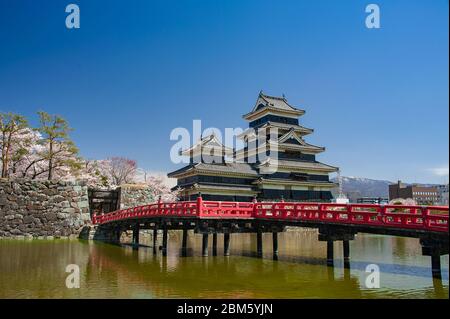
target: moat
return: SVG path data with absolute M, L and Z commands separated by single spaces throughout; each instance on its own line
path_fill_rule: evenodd
M 279 235 L 279 261 L 273 261 L 270 249 L 264 252 L 264 258 L 260 259 L 255 256 L 256 240 L 254 234 L 233 234 L 230 257 L 220 256 L 222 248 L 219 244 L 219 256 L 201 257 L 201 236 L 190 233 L 188 239 L 188 257 L 182 257 L 180 252 L 181 232 L 170 233 L 168 256 L 162 257 L 160 251 L 155 257 L 151 247 L 142 247 L 138 250 L 108 244 L 78 240 L 0 240 L 0 298 L 445 298 L 449 298 L 448 271 L 448 255 L 442 257 L 442 280 L 433 279 L 429 270 L 429 257 L 423 256 L 417 239 L 361 234 L 351 244 L 351 270 L 344 269 L 342 260 L 337 254 L 335 269 L 327 267 L 325 258 L 326 244 L 317 240 L 317 235 L 314 231 L 284 232 Z M 77 264 L 80 268 L 80 289 L 67 289 L 65 283 L 67 275 L 65 271 L 67 264 Z M 380 288 L 370 289 L 366 287 L 366 267 L 370 264 L 377 264 L 380 269 Z M 271 246 L 271 237 L 269 233 L 263 237 L 266 248 Z M 142 242 L 151 245 L 151 237 L 143 237 Z M 336 243 L 336 252 L 341 250 L 340 243 Z M 219 234 L 219 243 L 223 242 Z

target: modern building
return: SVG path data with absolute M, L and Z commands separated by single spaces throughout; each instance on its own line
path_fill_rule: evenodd
M 199 192 L 205 200 L 212 200 L 250 201 L 255 197 L 259 200 L 320 201 L 328 201 L 332 200 L 331 189 L 337 185 L 329 180 L 329 174 L 339 169 L 316 160 L 316 155 L 325 151 L 325 148 L 307 143 L 304 139 L 306 135 L 311 134 L 314 130 L 301 126 L 298 118 L 306 112 L 290 105 L 284 96 L 280 97 L 269 96 L 261 92 L 252 110 L 242 117 L 249 122 L 249 128 L 237 137 L 243 141 L 244 147 L 238 150 L 231 149 L 223 145 L 214 134 L 203 138 L 195 145 L 180 154 L 190 157 L 190 164 L 176 171 L 169 173 L 169 177 L 177 178 L 177 186 L 180 190 L 180 200 L 192 200 L 197 197 Z
M 406 199 L 410 198 L 416 201 L 417 205 L 436 205 L 439 201 L 439 193 L 437 187 L 431 186 L 423 186 L 416 184 L 408 185 L 399 181 L 395 184 L 389 185 L 389 200 L 391 200 L 399 198 Z
M 446 185 L 438 185 L 437 188 L 439 196 L 439 198 L 438 205 L 447 206 L 449 205 L 449 184 L 444 184 Z

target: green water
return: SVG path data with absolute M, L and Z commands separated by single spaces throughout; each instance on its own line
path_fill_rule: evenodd
M 279 261 L 272 261 L 271 234 L 263 235 L 265 254 L 263 260 L 254 257 L 256 243 L 255 234 L 232 234 L 231 257 L 220 256 L 223 250 L 219 245 L 219 257 L 201 257 L 201 235 L 190 234 L 188 242 L 190 249 L 188 257 L 180 257 L 181 233 L 170 233 L 168 257 L 161 257 L 160 252 L 155 256 L 150 248 L 141 248 L 137 251 L 124 247 L 74 240 L 35 241 L 0 240 L 0 298 L 448 298 L 448 256 L 442 256 L 443 280 L 439 281 L 431 279 L 429 257 L 421 256 L 421 249 L 418 240 L 385 236 L 359 235 L 351 244 L 351 271 L 344 270 L 341 257 L 342 245 L 335 243 L 336 268 L 332 269 L 325 265 L 326 245 L 317 241 L 317 234 L 309 231 L 299 232 L 287 232 L 279 235 Z M 366 266 L 373 263 L 380 267 L 380 289 L 366 289 Z M 77 264 L 80 268 L 80 289 L 67 289 L 65 282 L 68 275 L 65 271 L 68 264 Z M 150 243 L 150 237 L 142 238 L 142 243 Z M 219 234 L 219 244 L 223 240 Z

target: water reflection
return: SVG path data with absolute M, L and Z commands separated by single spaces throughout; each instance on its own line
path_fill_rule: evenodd
M 278 262 L 272 259 L 272 234 L 263 234 L 264 258 L 256 258 L 256 236 L 249 234 L 232 234 L 230 257 L 223 257 L 223 236 L 218 236 L 218 256 L 213 256 L 210 247 L 210 257 L 201 258 L 201 235 L 189 234 L 187 257 L 181 257 L 181 232 L 172 232 L 170 237 L 167 257 L 162 257 L 160 251 L 153 253 L 151 236 L 142 236 L 142 243 L 149 246 L 138 250 L 106 244 L 81 241 L 0 241 L 0 298 L 7 298 L 153 298 L 448 298 L 448 256 L 442 257 L 443 281 L 432 280 L 429 257 L 422 257 L 418 240 L 369 235 L 360 235 L 350 243 L 350 269 L 344 267 L 341 242 L 335 244 L 335 268 L 326 267 L 326 243 L 318 242 L 314 231 L 279 233 Z M 81 289 L 66 289 L 65 284 L 65 268 L 70 262 L 81 266 Z M 365 285 L 365 267 L 370 263 L 376 263 L 381 269 L 381 289 L 367 289 Z

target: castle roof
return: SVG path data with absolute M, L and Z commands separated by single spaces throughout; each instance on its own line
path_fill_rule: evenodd
M 237 137 L 241 139 L 247 136 L 252 136 L 256 137 L 256 135 L 255 135 L 258 131 L 258 129 L 263 129 L 263 128 L 267 129 L 276 128 L 281 130 L 282 131 L 288 131 L 292 129 L 296 132 L 302 135 L 305 135 L 313 133 L 314 131 L 313 129 L 307 128 L 300 125 L 281 123 L 269 121 L 268 121 L 258 126 L 251 128 L 246 129 L 246 130 L 237 136 Z
M 188 149 L 181 151 L 180 155 L 188 156 L 192 156 L 195 154 L 201 154 L 210 155 L 211 153 L 225 155 L 232 155 L 234 151 L 233 149 L 228 147 L 224 146 L 221 142 L 216 136 L 215 134 L 212 134 L 202 138 L 194 145 Z
M 192 164 L 168 174 L 169 177 L 176 177 L 184 175 L 189 175 L 192 173 L 198 173 L 211 174 L 218 173 L 232 175 L 241 175 L 250 176 L 254 177 L 258 175 L 257 171 L 250 165 L 246 163 L 236 163 L 212 163 L 211 164 L 205 163 L 200 163 Z
M 271 96 L 264 94 L 260 92 L 254 107 L 251 112 L 244 115 L 244 119 L 249 120 L 261 114 L 268 112 L 272 112 L 286 115 L 295 116 L 299 116 L 305 113 L 305 111 L 296 108 L 290 105 L 285 97 L 281 97 Z

